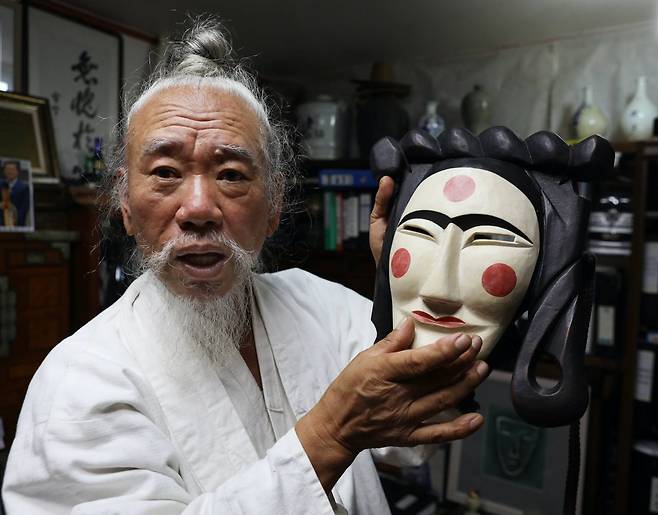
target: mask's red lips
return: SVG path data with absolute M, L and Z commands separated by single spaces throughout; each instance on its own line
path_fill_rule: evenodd
M 450 316 L 444 316 L 436 318 L 423 311 L 418 310 L 412 312 L 412 316 L 418 321 L 425 324 L 433 325 L 445 328 L 457 328 L 461 327 L 465 325 L 464 321 L 456 317 Z

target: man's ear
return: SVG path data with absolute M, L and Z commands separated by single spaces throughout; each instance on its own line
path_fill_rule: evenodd
M 126 184 L 122 191 L 121 204 L 121 213 L 124 226 L 126 233 L 130 236 L 134 236 L 134 231 L 132 222 L 132 218 L 130 208 L 128 202 L 128 188 Z M 117 180 L 127 182 L 127 170 L 124 168 L 120 168 L 118 171 L 118 176 Z

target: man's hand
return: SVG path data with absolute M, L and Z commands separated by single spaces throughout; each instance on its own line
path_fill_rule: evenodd
M 329 491 L 359 452 L 365 449 L 389 446 L 411 446 L 444 442 L 468 436 L 481 426 L 484 418 L 478 414 L 464 414 L 449 422 L 431 423 L 427 421 L 440 412 L 455 406 L 486 378 L 489 369 L 484 362 L 474 362 L 482 343 L 478 336 L 454 335 L 445 337 L 433 344 L 415 349 L 410 349 L 413 338 L 413 321 L 407 318 L 398 328 L 372 347 L 360 353 L 337 377 L 320 400 L 295 426 L 297 434 L 325 490 Z
M 376 265 L 378 265 L 380 258 L 383 245 L 383 241 L 388 222 L 388 214 L 389 206 L 394 190 L 394 182 L 391 177 L 385 176 L 380 180 L 373 207 L 370 217 L 369 236 L 369 241 L 372 254 Z

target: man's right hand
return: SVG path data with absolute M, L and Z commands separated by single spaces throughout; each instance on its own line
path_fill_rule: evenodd
M 414 329 L 413 321 L 409 318 L 382 340 L 356 356 L 331 384 L 320 400 L 295 426 L 297 434 L 325 490 L 329 491 L 359 452 L 365 449 L 392 446 L 410 446 L 439 443 L 466 437 L 482 426 L 483 418 L 480 414 L 464 414 L 450 421 L 441 423 L 426 422 L 439 413 L 455 406 L 487 377 L 488 365 L 475 359 L 482 342 L 478 336 L 456 335 L 447 336 L 433 344 L 415 349 L 410 348 L 413 341 Z

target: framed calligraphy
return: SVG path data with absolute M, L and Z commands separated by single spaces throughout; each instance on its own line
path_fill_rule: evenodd
M 90 27 L 55 13 L 31 6 L 27 11 L 28 27 L 28 88 L 31 93 L 49 99 L 55 131 L 55 138 L 61 165 L 61 176 L 68 180 L 78 180 L 85 169 L 85 164 L 94 153 L 99 151 L 99 142 L 108 142 L 118 120 L 120 101 L 122 39 L 117 34 Z
M 53 133 L 53 129 L 49 106 L 47 99 L 6 92 L 0 92 L 0 155 L 12 156 L 16 159 L 29 161 L 34 182 L 49 182 L 58 181 L 59 173 L 59 167 Z
M 569 427 L 539 428 L 528 424 L 521 420 L 515 412 L 510 399 L 511 373 L 494 370 L 476 392 L 476 400 L 485 419 L 484 427 L 464 440 L 451 443 L 447 487 L 447 499 L 464 505 L 477 494 L 480 508 L 487 513 L 502 515 L 522 515 L 531 511 L 548 515 L 562 515 L 568 461 Z M 580 433 L 581 443 L 580 478 L 577 514 L 581 513 L 582 493 L 588 413 L 581 418 Z M 548 387 L 554 382 L 543 378 L 539 383 Z

